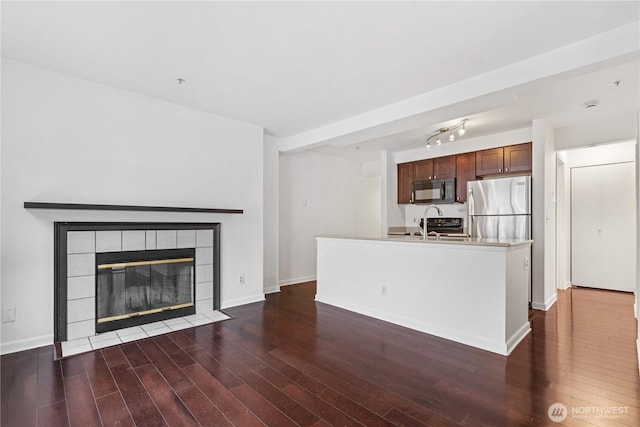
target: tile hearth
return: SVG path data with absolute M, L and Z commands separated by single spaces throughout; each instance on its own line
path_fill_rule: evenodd
M 175 331 L 219 321 L 230 319 L 231 317 L 217 310 L 211 310 L 188 316 L 180 317 L 108 332 L 63 342 L 61 343 L 62 357 L 67 357 L 73 355 L 103 348 Z

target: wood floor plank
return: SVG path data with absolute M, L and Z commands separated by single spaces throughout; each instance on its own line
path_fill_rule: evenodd
M 191 386 L 192 383 L 167 355 L 160 348 L 152 339 L 138 341 L 138 346 L 140 347 L 147 357 L 170 385 L 174 391 Z
M 169 426 L 196 426 L 198 423 L 195 418 L 153 365 L 149 364 L 145 364 L 135 369 L 140 380 Z
M 323 419 L 332 425 L 349 426 L 362 426 L 357 421 L 321 399 L 302 388 L 294 384 L 290 384 L 282 390 L 290 397 L 309 409 L 320 418 Z
M 160 335 L 153 338 L 155 342 L 171 359 L 178 367 L 183 368 L 190 365 L 194 364 L 195 362 L 192 358 L 172 341 L 169 337 L 164 335 Z
M 120 348 L 132 367 L 136 368 L 136 367 L 144 365 L 150 363 L 149 359 L 148 359 L 144 353 L 137 344 L 138 343 L 133 342 L 133 343 L 124 344 L 120 346 Z
M 73 427 L 76 426 L 81 427 L 99 425 L 101 424 L 100 418 L 96 404 L 92 394 L 91 388 L 88 380 L 86 374 L 78 374 L 64 379 L 64 383 L 69 421 L 69 425 Z
M 309 426 L 318 421 L 318 417 L 289 397 L 279 389 L 239 360 L 233 347 L 229 350 L 215 346 L 215 349 L 211 348 L 211 353 L 228 369 L 233 372 L 241 380 L 300 426 Z
M 37 408 L 65 400 L 63 378 L 61 365 L 60 361 L 54 361 L 51 354 L 46 352 L 38 354 L 38 369 L 37 373 L 38 395 Z
M 270 426 L 296 426 L 297 424 L 272 405 L 269 401 L 264 398 L 246 384 L 243 384 L 231 389 L 231 391 L 238 399 L 267 425 Z
M 119 345 L 114 347 L 110 347 L 100 350 L 105 361 L 108 367 L 110 368 L 121 365 L 128 365 L 128 361 L 122 351 Z
M 85 374 L 86 372 L 83 365 L 82 360 L 80 355 L 72 356 L 73 357 L 66 358 L 61 361 L 63 376 L 65 378 L 71 377 L 77 375 Z
M 119 364 L 111 368 L 112 374 L 133 419 L 137 426 L 148 426 L 150 427 L 167 425 L 153 401 L 139 380 L 133 368 L 127 364 Z
M 64 427 L 69 425 L 68 413 L 67 412 L 66 402 L 63 400 L 58 402 L 45 406 L 39 408 L 37 412 L 37 427 Z
M 97 406 L 104 426 L 132 427 L 136 426 L 127 407 L 119 391 L 96 399 Z
M 233 425 L 217 407 L 209 400 L 206 397 L 196 386 L 190 386 L 192 387 L 184 388 L 177 392 L 181 399 L 201 425 L 206 426 L 218 427 L 231 426 Z
M 118 391 L 117 387 L 105 360 L 101 352 L 97 351 L 81 354 L 81 359 L 91 386 L 95 399 Z
M 193 382 L 216 407 L 234 424 L 238 426 L 263 426 L 264 424 L 227 389 L 212 376 L 200 365 L 192 365 L 185 368 L 184 371 Z
M 229 389 L 236 387 L 244 383 L 234 374 L 203 350 L 200 350 L 193 354 L 194 359 L 208 372 L 222 384 Z

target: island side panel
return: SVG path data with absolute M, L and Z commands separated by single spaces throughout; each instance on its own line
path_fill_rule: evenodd
M 530 323 L 528 319 L 528 290 L 531 276 L 530 272 L 531 250 L 531 244 L 511 248 L 507 254 L 507 258 L 506 319 L 505 329 L 507 348 L 507 353 L 510 353 L 517 345 L 531 330 Z
M 316 300 L 410 328 L 501 354 L 507 354 L 506 336 L 507 268 L 507 257 L 510 247 L 429 244 L 425 243 L 331 238 L 318 238 L 317 289 Z

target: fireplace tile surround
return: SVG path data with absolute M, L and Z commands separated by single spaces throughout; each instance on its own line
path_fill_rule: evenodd
M 219 223 L 55 223 L 56 233 L 55 269 L 56 273 L 56 321 L 55 328 L 56 342 L 64 342 L 67 348 L 73 343 L 89 344 L 94 347 L 108 333 L 96 334 L 95 323 L 96 253 L 164 249 L 194 248 L 196 253 L 195 268 L 195 314 L 177 319 L 184 325 L 193 326 L 197 323 L 210 322 L 224 315 L 216 311 L 219 307 Z M 112 338 L 119 338 L 123 329 L 119 329 Z M 138 334 L 147 333 L 142 327 Z

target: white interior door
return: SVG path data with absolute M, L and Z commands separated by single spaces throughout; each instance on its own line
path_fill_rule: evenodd
M 571 238 L 572 242 L 571 277 L 572 284 L 578 286 L 599 287 L 603 281 L 602 274 L 602 170 L 598 166 L 571 168 Z
M 574 285 L 633 292 L 635 282 L 636 238 L 635 215 L 635 164 L 631 162 L 575 168 L 571 169 L 571 188 L 572 284 Z
M 602 165 L 602 195 L 603 215 L 602 219 L 603 283 L 602 288 L 633 292 L 635 283 L 636 242 L 635 195 L 635 169 L 634 162 Z

